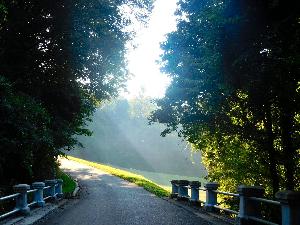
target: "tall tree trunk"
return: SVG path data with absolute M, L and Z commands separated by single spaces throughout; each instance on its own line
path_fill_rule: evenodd
M 278 162 L 277 161 L 276 152 L 274 146 L 274 134 L 272 128 L 272 121 L 271 106 L 270 102 L 265 105 L 265 120 L 267 140 L 266 141 L 266 151 L 268 155 L 269 163 L 269 169 L 271 177 L 272 183 L 272 194 L 274 199 L 276 192 L 280 191 L 279 190 L 279 175 L 276 167 L 277 167 Z
M 286 185 L 285 185 L 287 190 L 294 190 L 295 188 L 295 181 L 294 176 L 296 169 L 295 161 L 296 155 L 296 150 L 293 146 L 293 141 L 291 136 L 293 127 L 293 113 L 290 111 L 288 106 L 283 106 L 281 109 L 280 121 L 281 127 L 281 131 L 282 145 L 284 160 L 284 164 L 286 176 Z M 288 101 L 287 104 L 289 104 Z

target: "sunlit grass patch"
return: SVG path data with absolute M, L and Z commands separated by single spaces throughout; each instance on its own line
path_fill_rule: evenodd
M 171 193 L 172 189 L 171 186 L 169 186 L 159 185 L 159 186 L 170 193 Z
M 133 173 L 120 169 L 94 162 L 81 159 L 70 156 L 67 156 L 68 159 L 87 165 L 104 171 L 111 174 L 116 176 L 133 183 L 137 184 L 137 185 L 142 187 L 146 190 L 154 194 L 159 197 L 167 197 L 170 195 L 170 191 L 166 190 L 150 180 L 147 179 L 143 176 Z
M 63 172 L 64 171 L 59 170 L 57 173 L 57 178 L 62 179 L 63 181 L 63 193 L 70 194 L 74 192 L 72 191 L 74 191 L 76 187 L 76 183 L 75 182 L 70 176 Z
M 205 177 L 204 173 L 201 177 L 188 176 L 173 174 L 163 172 L 159 172 L 155 171 L 155 172 L 146 171 L 130 168 L 131 169 L 124 168 L 125 171 L 126 169 L 126 171 L 141 175 L 157 184 L 163 188 L 167 190 L 169 190 L 171 189 L 171 185 L 170 181 L 173 180 L 180 180 L 199 181 L 203 185 L 208 182 L 203 178 Z M 119 168 L 122 169 L 123 169 L 123 168 Z

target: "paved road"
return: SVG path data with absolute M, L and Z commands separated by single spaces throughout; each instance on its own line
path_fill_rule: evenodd
M 96 169 L 71 161 L 63 159 L 62 162 L 63 169 L 69 172 L 78 179 L 82 187 L 80 199 L 74 201 L 63 209 L 52 215 L 45 221 L 39 224 L 48 225 L 120 225 L 132 225 L 136 224 L 143 225 L 212 225 L 194 214 L 167 201 L 159 198 L 146 191 L 142 188 L 123 180 L 108 174 L 100 170 Z

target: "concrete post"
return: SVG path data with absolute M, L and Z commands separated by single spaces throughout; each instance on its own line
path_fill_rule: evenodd
M 172 198 L 176 198 L 178 195 L 178 187 L 179 183 L 178 180 L 173 180 L 171 181 L 172 187 L 172 192 L 170 197 Z
M 62 179 L 56 179 L 58 185 L 57 185 L 56 189 L 57 197 L 61 198 L 62 196 L 63 198 L 63 193 L 62 189 L 63 181 Z
M 249 225 L 254 224 L 254 222 L 249 220 L 248 216 L 260 217 L 261 215 L 260 202 L 254 201 L 249 199 L 249 197 L 255 197 L 262 198 L 264 194 L 264 188 L 260 186 L 252 186 L 240 185 L 237 190 L 240 198 L 239 211 L 238 218 L 237 216 L 238 224 L 241 225 Z
M 24 215 L 28 215 L 30 211 L 30 208 L 28 207 L 27 196 L 27 192 L 30 188 L 30 186 L 26 184 L 20 184 L 13 186 L 13 189 L 15 193 L 19 193 L 20 194 L 16 200 L 16 208 L 20 210 L 20 213 Z
M 178 182 L 179 186 L 178 191 L 178 199 L 184 200 L 189 198 L 188 192 L 188 188 L 187 186 L 189 185 L 189 181 L 185 180 L 179 180 Z
M 204 208 L 208 211 L 212 212 L 217 210 L 213 207 L 216 205 L 217 205 L 217 193 L 213 192 L 216 191 L 218 189 L 219 185 L 218 183 L 214 182 L 210 182 L 205 185 L 206 191 L 206 200 Z
M 32 184 L 32 188 L 34 189 L 38 189 L 37 190 L 34 194 L 34 201 L 38 202 L 37 203 L 37 206 L 42 207 L 45 205 L 45 202 L 43 198 L 43 192 L 44 192 L 43 188 L 45 187 L 45 183 L 41 182 L 35 182 Z
M 201 185 L 202 184 L 198 181 L 191 181 L 189 184 L 191 188 L 191 196 L 190 201 L 193 202 L 198 202 L 199 200 L 199 188 Z
M 53 197 L 52 198 L 52 200 L 56 200 L 57 196 L 56 198 L 56 192 L 55 188 L 56 190 L 55 186 L 57 183 L 57 181 L 55 180 L 45 180 L 45 185 L 47 186 L 51 186 L 49 190 L 48 191 L 49 196 Z
M 282 192 L 277 192 L 275 196 L 279 200 L 281 204 L 282 216 L 282 225 L 293 225 L 300 224 L 300 192 L 288 191 L 280 191 Z

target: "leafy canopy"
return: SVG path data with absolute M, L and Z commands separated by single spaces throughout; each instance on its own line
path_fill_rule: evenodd
M 150 121 L 164 123 L 169 127 L 161 134 L 165 135 L 174 130 L 178 131 L 180 135 L 193 144 L 195 149 L 202 152 L 211 180 L 219 181 L 224 189 L 234 191 L 239 184 L 262 185 L 267 188 L 267 193 L 273 194 L 281 188 L 293 190 L 299 188 L 299 143 L 299 122 L 298 118 L 300 113 L 299 90 L 299 27 L 299 7 L 288 1 L 242 1 L 230 0 L 226 1 L 214 0 L 200 1 L 179 1 L 179 9 L 177 13 L 180 18 L 175 32 L 169 34 L 166 41 L 162 45 L 164 52 L 162 56 L 162 69 L 171 76 L 172 82 L 167 91 L 165 97 L 157 102 L 159 108 L 150 116 Z

